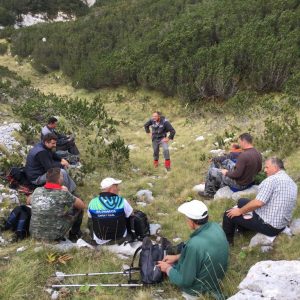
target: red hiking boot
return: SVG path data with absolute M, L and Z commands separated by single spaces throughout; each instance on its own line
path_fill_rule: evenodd
M 168 172 L 171 168 L 171 161 L 169 160 L 165 160 L 165 167 Z
M 157 168 L 159 164 L 159 161 L 158 160 L 154 160 L 154 163 L 153 161 L 154 168 Z

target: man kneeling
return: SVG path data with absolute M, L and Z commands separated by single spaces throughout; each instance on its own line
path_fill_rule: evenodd
M 93 240 L 99 245 L 108 243 L 112 244 L 117 243 L 121 243 L 127 235 L 126 225 L 127 219 L 131 216 L 133 209 L 130 205 L 127 200 L 118 195 L 119 191 L 119 184 L 123 181 L 112 178 L 106 178 L 101 181 L 100 186 L 102 191 L 100 195 L 91 200 L 88 207 L 89 225 Z
M 190 229 L 194 230 L 182 251 L 180 255 L 168 255 L 161 261 L 158 264 L 162 271 L 168 274 L 170 281 L 181 288 L 185 299 L 195 299 L 202 294 L 211 294 L 217 298 L 220 298 L 221 292 L 218 280 L 222 279 L 227 268 L 229 249 L 223 230 L 216 222 L 208 222 L 208 210 L 206 206 L 203 202 L 197 200 L 193 200 L 183 204 L 177 209 L 187 217 L 187 223 Z
M 74 242 L 81 236 L 80 226 L 81 226 L 83 214 L 83 210 L 85 206 L 84 202 L 80 199 L 74 196 L 68 191 L 66 187 L 62 186 L 63 178 L 60 168 L 50 168 L 46 174 L 46 184 L 42 187 L 36 188 L 31 198 L 32 214 L 30 224 L 30 232 L 33 237 L 38 239 L 53 240 L 63 239 L 65 235 L 69 232 L 69 239 Z

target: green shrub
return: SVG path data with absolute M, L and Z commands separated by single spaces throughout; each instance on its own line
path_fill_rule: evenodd
M 8 44 L 6 43 L 0 43 L 0 55 L 2 55 L 6 54 L 8 48 Z

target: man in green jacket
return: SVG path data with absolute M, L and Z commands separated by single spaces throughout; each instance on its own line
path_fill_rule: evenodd
M 208 222 L 208 210 L 206 205 L 202 202 L 198 200 L 192 200 L 181 205 L 177 210 L 187 216 L 187 223 L 190 228 L 194 230 L 182 251 L 180 255 L 167 255 L 162 261 L 158 262 L 158 266 L 168 275 L 170 282 L 178 286 L 182 290 L 184 298 L 189 300 L 196 299 L 202 294 L 209 294 L 213 296 L 217 299 L 224 299 L 220 288 L 219 281 L 223 278 L 227 267 L 229 251 L 229 247 L 223 230 L 216 222 Z

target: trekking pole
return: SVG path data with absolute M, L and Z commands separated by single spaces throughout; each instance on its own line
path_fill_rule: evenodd
M 128 270 L 113 272 L 106 272 L 90 273 L 86 273 L 70 274 L 66 274 L 58 272 L 57 271 L 55 275 L 52 276 L 55 277 L 59 278 L 62 277 L 72 277 L 87 276 L 91 276 L 108 275 L 117 275 L 115 274 L 129 275 L 129 273 L 135 273 L 139 272 L 138 270 L 134 269 L 126 269 Z
M 144 285 L 142 284 L 129 283 L 127 284 L 71 284 L 53 285 L 50 287 L 54 288 L 73 287 L 141 287 Z

